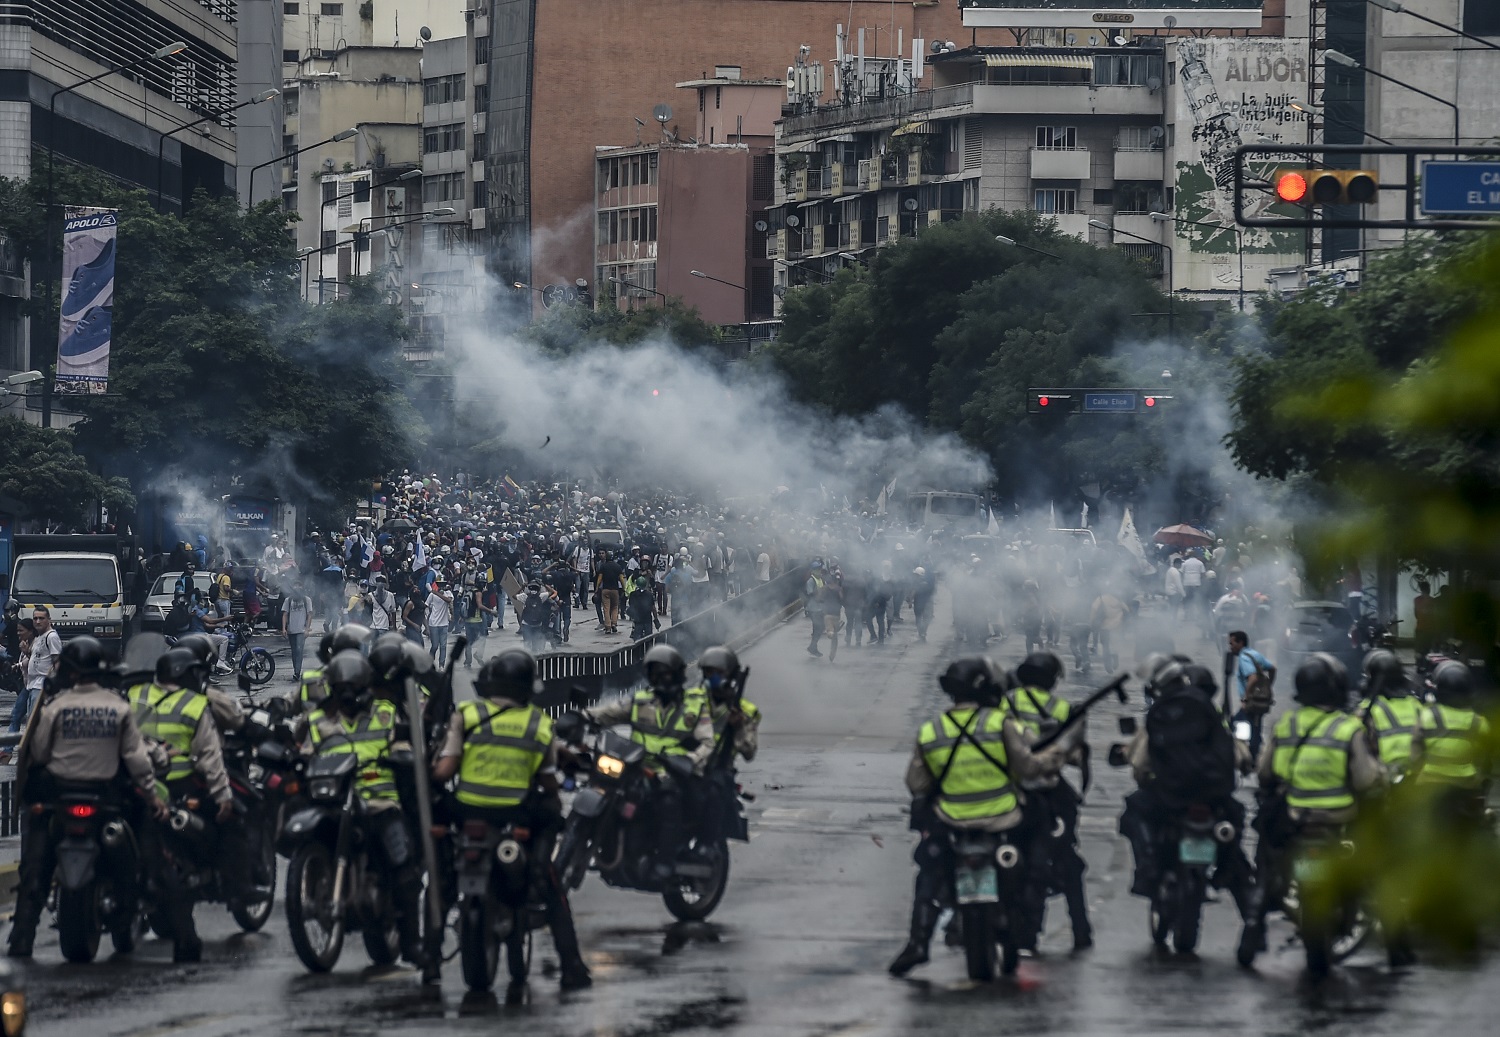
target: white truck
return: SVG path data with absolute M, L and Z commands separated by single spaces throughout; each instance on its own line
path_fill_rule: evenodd
M 128 539 L 107 535 L 19 534 L 14 537 L 15 562 L 11 576 L 11 596 L 26 617 L 36 608 L 45 605 L 63 642 L 80 635 L 94 636 L 103 644 L 107 657 L 121 660 L 134 607 L 127 602 L 128 585 L 126 581 L 133 559 L 133 548 Z

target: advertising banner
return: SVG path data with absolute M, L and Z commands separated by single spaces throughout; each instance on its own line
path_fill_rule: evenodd
M 1236 149 L 1243 144 L 1298 143 L 1305 139 L 1307 114 L 1291 107 L 1293 101 L 1308 106 L 1307 40 L 1259 37 L 1186 39 L 1178 43 L 1175 107 L 1175 199 L 1174 288 L 1201 291 L 1242 289 L 1252 293 L 1263 289 L 1269 269 L 1301 264 L 1306 236 L 1299 230 L 1279 231 L 1268 228 L 1239 228 L 1235 225 L 1233 178 Z M 1272 195 L 1247 193 L 1247 215 L 1261 215 L 1275 200 Z M 1250 167 L 1250 175 L 1269 176 L 1280 160 L 1273 156 Z
M 965 0 L 961 5 L 964 25 L 976 27 L 1075 28 L 1098 26 L 1147 29 L 1167 28 L 1260 28 L 1262 21 L 1262 0 Z
M 107 392 L 115 270 L 117 209 L 66 207 L 63 233 L 62 296 L 55 392 L 67 394 L 94 394 Z

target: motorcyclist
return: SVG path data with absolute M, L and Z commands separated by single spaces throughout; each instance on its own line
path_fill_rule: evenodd
M 123 783 L 117 780 L 123 766 L 135 794 L 143 800 L 154 822 L 166 818 L 167 808 L 155 793 L 155 776 L 146 747 L 127 703 L 100 683 L 106 671 L 102 645 L 92 637 L 79 635 L 62 646 L 54 685 L 35 710 L 18 750 L 15 794 L 24 819 L 16 906 L 8 948 L 10 957 L 30 958 L 36 930 L 56 866 L 56 849 L 49 836 L 52 817 L 48 807 L 64 788 L 90 789 L 108 797 L 118 797 Z
M 345 649 L 334 654 L 324 671 L 330 694 L 323 704 L 308 717 L 309 725 L 305 747 L 317 756 L 353 752 L 361 763 L 356 786 L 366 809 L 364 819 L 374 848 L 373 861 L 382 870 L 395 905 L 403 960 L 420 966 L 423 960 L 421 932 L 421 873 L 414 836 L 401 809 L 390 756 L 395 744 L 396 711 L 390 702 L 375 699 L 372 687 L 373 671 L 368 660 L 355 649 Z
M 1360 722 L 1343 711 L 1348 695 L 1348 677 L 1342 662 L 1327 653 L 1315 653 L 1300 665 L 1294 677 L 1296 709 L 1287 711 L 1276 724 L 1272 738 L 1262 752 L 1258 770 L 1261 785 L 1260 804 L 1255 824 L 1261 838 L 1257 847 L 1257 881 L 1237 953 L 1240 964 L 1248 967 L 1265 947 L 1265 916 L 1286 886 L 1286 875 L 1292 843 L 1309 832 L 1337 830 L 1356 819 L 1359 798 L 1381 786 L 1385 770 L 1371 749 Z
M 1215 887 L 1229 890 L 1244 919 L 1249 909 L 1253 871 L 1241 845 L 1246 822 L 1244 806 L 1233 796 L 1236 774 L 1248 775 L 1253 763 L 1246 743 L 1231 737 L 1214 702 L 1218 690 L 1212 672 L 1182 656 L 1153 655 L 1141 670 L 1146 675 L 1147 717 L 1125 752 L 1138 788 L 1127 796 L 1118 829 L 1131 844 L 1136 867 L 1130 893 L 1152 899 L 1158 894 L 1162 875 L 1157 855 L 1158 831 L 1195 801 L 1207 805 L 1215 817 L 1232 823 L 1235 831 L 1234 842 L 1220 846 L 1213 879 Z M 1152 731 L 1158 732 L 1153 754 Z
M 1467 665 L 1455 660 L 1446 660 L 1438 665 L 1432 676 L 1434 702 L 1422 714 L 1422 730 L 1425 752 L 1417 778 L 1419 785 L 1438 785 L 1443 787 L 1457 816 L 1475 820 L 1483 819 L 1490 764 L 1483 757 L 1490 730 L 1488 720 L 1475 710 L 1475 695 L 1472 675 Z
M 1093 943 L 1084 888 L 1086 865 L 1077 849 L 1078 793 L 1059 773 L 1021 783 L 1028 795 L 1029 820 L 1034 822 L 1029 858 L 1027 900 L 1017 939 L 1020 948 L 1034 950 L 1042 925 L 1048 886 L 1059 886 L 1067 904 L 1076 950 L 1088 949 Z M 1063 674 L 1063 663 L 1053 652 L 1032 652 L 1015 670 L 1019 686 L 1005 693 L 1002 708 L 1024 728 L 1030 743 L 1059 728 L 1070 717 L 1070 703 L 1051 691 Z M 1089 755 L 1084 720 L 1074 725 L 1059 744 L 1069 763 L 1086 768 Z
M 674 859 L 689 835 L 688 819 L 699 815 L 699 779 L 715 747 L 714 728 L 707 700 L 695 690 L 691 693 L 685 688 L 686 664 L 680 653 L 670 645 L 658 644 L 649 649 L 643 661 L 649 688 L 596 706 L 588 711 L 593 720 L 602 725 L 630 724 L 632 741 L 643 745 L 658 771 L 660 786 L 654 800 L 657 812 L 658 850 L 654 871 L 663 880 L 670 876 Z
M 1362 700 L 1356 715 L 1366 727 L 1372 747 L 1393 779 L 1415 773 L 1421 766 L 1424 750 L 1423 720 L 1426 709 L 1415 693 L 1400 659 L 1389 649 L 1375 649 L 1366 655 L 1363 664 Z
M 971 656 L 954 661 L 938 682 L 955 703 L 951 709 L 920 727 L 905 780 L 913 796 L 912 827 L 923 834 L 914 856 L 918 869 L 908 942 L 888 970 L 899 977 L 928 960 L 929 944 L 942 908 L 943 892 L 952 864 L 948 834 L 951 829 L 1004 832 L 1022 825 L 1025 793 L 1014 783 L 1058 774 L 1067 756 L 1059 746 L 1034 755 L 1028 747 L 1023 727 L 1002 708 L 1002 672 L 987 656 Z
M 721 745 L 727 732 L 733 732 L 733 750 L 730 763 L 734 755 L 748 762 L 754 759 L 758 748 L 758 729 L 762 714 L 756 705 L 743 697 L 742 670 L 737 654 L 725 646 L 713 646 L 704 651 L 698 662 L 703 684 L 689 692 L 703 695 L 708 701 L 717 744 Z
M 537 681 L 536 659 L 523 649 L 506 649 L 485 663 L 475 679 L 475 690 L 481 700 L 461 702 L 451 717 L 444 743 L 433 764 L 433 778 L 441 784 L 457 776 L 456 811 L 461 820 L 482 820 L 496 827 L 518 824 L 532 831 L 528 861 L 532 869 L 533 887 L 542 890 L 547 919 L 561 963 L 561 986 L 566 990 L 591 986 L 590 974 L 582 958 L 570 908 L 552 862 L 552 847 L 563 820 L 556 773 L 556 750 L 550 717 L 530 703 Z
M 321 637 L 316 653 L 319 666 L 304 669 L 299 685 L 297 700 L 300 710 L 305 714 L 310 713 L 319 706 L 327 695 L 327 687 L 324 671 L 333 653 L 332 647 L 334 638 L 333 631 L 325 631 Z
M 165 747 L 168 767 L 162 777 L 174 802 L 195 798 L 202 789 L 216 805 L 212 818 L 217 831 L 217 853 L 227 901 L 232 905 L 263 902 L 271 892 L 251 887 L 248 870 L 249 845 L 244 825 L 236 815 L 230 781 L 224 765 L 223 746 L 208 695 L 203 692 L 209 667 L 192 649 L 178 646 L 164 653 L 158 661 L 153 682 L 133 701 L 134 715 L 144 737 Z M 201 957 L 201 943 L 192 922 L 192 895 L 173 855 L 149 863 L 159 875 L 163 904 L 170 916 L 177 958 L 194 962 Z

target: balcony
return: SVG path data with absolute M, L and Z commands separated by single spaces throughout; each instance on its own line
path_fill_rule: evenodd
M 972 114 L 1016 115 L 1024 113 L 1052 115 L 1153 116 L 1160 118 L 1164 115 L 1165 98 L 1171 95 L 1169 91 L 1159 90 L 1154 93 L 1146 86 L 1093 86 L 1084 84 L 993 85 L 973 84 Z
M 1091 178 L 1091 152 L 1086 149 L 1067 149 L 1031 148 L 1030 177 L 1035 180 L 1086 180 Z
M 1163 224 L 1153 220 L 1148 214 L 1118 213 L 1113 220 L 1114 233 L 1113 240 L 1115 244 L 1140 243 L 1141 238 L 1160 244 L 1163 240 Z
M 1135 150 L 1115 150 L 1113 179 L 1129 181 L 1164 181 L 1164 152 L 1160 150 L 1145 151 Z
M 1089 236 L 1089 223 L 1090 215 L 1086 213 L 1068 213 L 1064 214 L 1044 214 L 1057 222 L 1060 233 L 1087 241 Z

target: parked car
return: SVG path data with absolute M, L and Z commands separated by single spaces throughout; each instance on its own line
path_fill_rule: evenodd
M 1289 676 L 1306 657 L 1314 653 L 1325 652 L 1341 660 L 1349 670 L 1351 682 L 1358 680 L 1364 656 L 1352 636 L 1356 621 L 1347 606 L 1339 602 L 1306 600 L 1293 603 L 1286 612 L 1283 628 L 1278 639 L 1278 668 Z
M 174 590 L 183 571 L 174 571 L 161 574 L 151 588 L 146 599 L 142 622 L 142 631 L 162 632 L 166 615 L 172 606 Z M 206 600 L 210 592 L 213 574 L 205 572 L 195 572 L 193 579 L 194 585 L 202 597 Z

